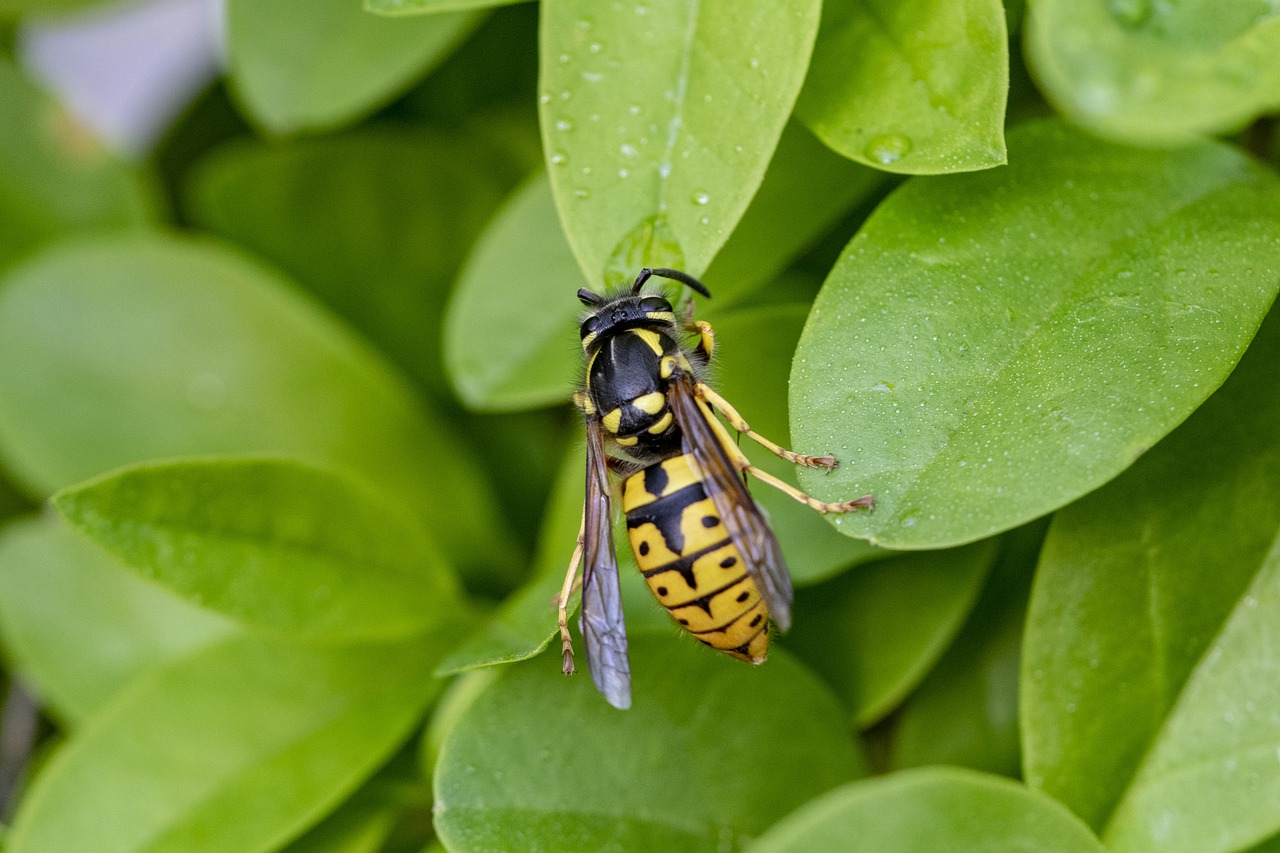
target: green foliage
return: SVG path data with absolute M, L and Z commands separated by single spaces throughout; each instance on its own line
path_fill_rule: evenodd
M 403 853 L 505 850 L 791 850 L 1274 853 L 1280 844 L 1280 398 L 1280 178 L 1280 11 L 1263 0 L 1009 0 L 785 0 L 542 0 L 231 0 L 227 7 L 227 76 L 176 121 L 159 152 L 126 161 L 29 80 L 14 56 L 28 22 L 87 3 L 0 0 L 7 45 L 0 50 L 0 661 L 39 701 L 36 736 L 10 724 L 25 694 L 6 690 L 0 777 L 8 853 Z M 710 301 L 666 280 L 655 285 L 716 329 L 711 383 L 757 431 L 797 451 L 838 457 L 835 471 L 801 470 L 742 438 L 753 464 L 826 500 L 874 495 L 875 509 L 825 519 L 754 477 L 749 486 L 776 533 L 796 587 L 792 627 L 757 668 L 708 650 L 678 629 L 647 588 L 614 519 L 635 703 L 626 713 L 608 706 L 585 674 L 564 678 L 555 609 L 581 521 L 584 489 L 582 419 L 568 404 L 581 369 L 578 288 L 616 287 L 647 265 L 683 268 L 707 282 Z M 577 669 L 587 669 L 570 591 Z

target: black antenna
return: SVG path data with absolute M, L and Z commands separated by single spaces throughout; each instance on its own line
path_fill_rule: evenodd
M 581 288 L 578 292 L 578 297 L 583 304 L 590 306 L 602 304 L 603 298 L 587 288 Z
M 684 272 L 668 268 L 642 268 L 639 273 L 633 285 L 631 292 L 635 295 L 651 276 L 657 276 L 682 283 L 689 287 L 696 292 L 707 298 L 712 297 L 705 285 L 695 278 Z

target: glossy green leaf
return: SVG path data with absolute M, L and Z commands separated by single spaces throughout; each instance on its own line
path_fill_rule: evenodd
M 694 5 L 677 0 L 647 0 L 633 4 L 603 4 L 590 0 L 544 0 L 541 5 L 540 80 L 541 124 L 555 198 L 569 242 L 590 286 L 620 283 L 642 265 L 678 267 L 700 276 L 728 237 L 758 187 L 804 78 L 819 20 L 819 0 L 702 0 Z
M 804 88 L 796 106 L 797 114 L 833 149 L 854 160 L 892 172 L 930 174 L 991 168 L 1006 161 L 1003 131 L 1009 76 L 1008 40 L 1004 8 L 999 0 L 909 0 L 859 0 L 824 4 L 821 28 Z
M 77 724 L 105 705 L 124 686 L 144 672 L 229 636 L 236 628 L 229 621 L 189 604 L 125 571 L 95 546 L 56 521 L 31 519 L 12 523 L 0 532 L 0 632 L 12 662 L 59 718 Z
M 467 250 L 503 196 L 499 156 L 472 143 L 432 133 L 381 130 L 354 135 L 305 140 L 282 146 L 243 141 L 224 147 L 201 164 L 190 183 L 188 208 L 196 222 L 253 250 L 280 266 L 342 315 L 410 375 L 443 398 L 448 393 L 440 367 L 441 323 L 445 302 Z
M 623 713 L 608 706 L 585 675 L 565 679 L 554 659 L 545 656 L 506 668 L 491 687 L 474 699 L 445 738 L 436 772 L 436 829 L 452 851 L 518 849 L 523 851 L 615 849 L 636 850 L 733 850 L 798 804 L 859 774 L 861 767 L 837 702 L 810 674 L 777 651 L 761 667 L 747 667 L 671 634 L 642 632 L 631 635 L 634 708 Z
M 48 240 L 77 229 L 116 230 L 137 227 L 157 216 L 158 201 L 153 185 L 137 170 L 114 158 L 87 129 L 23 78 L 9 60 L 0 55 L 0 267 L 8 266 L 13 260 Z M 7 11 L 0 0 L 0 15 Z
M 460 605 L 455 583 L 417 517 L 371 490 L 345 477 L 288 460 L 194 460 L 131 467 L 55 494 L 52 502 L 69 522 L 126 565 L 190 601 L 243 622 L 311 640 L 389 640 L 421 632 Z
M 1029 4 L 1025 33 L 1027 60 L 1046 96 L 1075 121 L 1114 138 L 1144 142 L 1185 141 L 1197 135 L 1238 129 L 1260 114 L 1280 108 L 1280 9 L 1266 0 L 1239 0 L 1227 3 L 1204 0 L 1172 4 L 1147 0 L 1039 0 Z
M 809 803 L 768 831 L 751 849 L 752 853 L 803 853 L 820 850 L 848 850 L 856 838 L 856 849 L 889 853 L 967 853 L 1031 853 L 1036 850 L 1057 853 L 1103 853 L 1103 847 L 1080 821 L 1054 800 L 1006 779 L 954 768 L 931 768 L 903 772 L 847 785 Z
M 1203 831 L 1228 814 L 1243 832 L 1260 832 L 1257 820 L 1278 815 L 1260 779 L 1275 779 L 1276 745 L 1252 794 L 1244 791 L 1256 771 L 1228 739 L 1252 724 L 1253 745 L 1266 743 L 1266 734 L 1240 708 L 1266 679 L 1255 656 L 1271 654 L 1270 667 L 1280 666 L 1262 628 L 1246 629 L 1266 594 L 1267 556 L 1280 524 L 1280 401 L 1273 392 L 1275 365 L 1280 362 L 1280 314 L 1272 313 L 1231 378 L 1188 422 L 1113 483 L 1058 514 L 1046 542 L 1029 612 L 1023 666 L 1022 717 L 1026 779 L 1067 804 L 1096 828 L 1103 827 L 1120 799 L 1131 798 L 1127 849 L 1147 849 L 1133 840 L 1134 824 L 1157 782 L 1133 782 L 1156 774 L 1185 747 L 1187 720 L 1215 718 L 1222 732 L 1194 734 L 1215 759 L 1184 775 L 1202 786 L 1199 805 L 1184 816 Z M 1197 840 L 1199 850 L 1237 849 L 1210 843 L 1174 814 L 1180 837 Z M 1241 631 L 1253 630 L 1252 646 L 1241 646 Z M 1213 694 L 1204 686 L 1232 671 L 1234 680 L 1216 681 Z M 1236 809 L 1256 809 L 1254 823 Z M 1229 772 L 1225 763 L 1239 758 L 1238 772 Z M 1212 783 L 1199 773 L 1213 771 Z
M 792 356 L 808 310 L 804 305 L 772 305 L 729 313 L 715 324 L 717 364 L 709 383 L 730 401 L 756 432 L 791 448 L 786 416 L 787 389 Z M 811 584 L 857 564 L 884 555 L 883 551 L 863 541 L 840 536 L 818 513 L 768 485 L 753 482 L 752 495 L 765 510 L 797 585 Z M 745 438 L 739 444 L 756 465 L 792 484 L 796 484 L 796 467 Z M 820 455 L 827 453 L 826 447 L 801 446 L 796 451 Z M 843 497 L 851 499 L 861 495 L 849 494 Z
M 898 705 L 938 660 L 959 631 L 974 604 L 999 549 L 993 539 L 954 550 L 910 554 L 877 561 L 848 572 L 833 581 L 797 592 L 792 633 L 781 641 L 819 672 L 844 700 L 859 728 L 873 724 Z
M 568 400 L 581 357 L 576 326 L 582 307 L 574 295 L 581 279 L 557 218 L 546 177 L 533 178 L 513 196 L 482 237 L 464 271 L 446 319 L 445 359 L 457 392 L 470 407 L 485 410 L 509 410 Z M 716 311 L 742 303 L 744 296 L 775 279 L 791 261 L 821 236 L 846 211 L 875 192 L 883 184 L 883 176 L 845 160 L 824 148 L 803 128 L 792 123 L 783 134 L 764 181 L 741 222 L 704 277 L 715 298 L 699 307 L 714 319 Z M 507 344 L 499 349 L 491 345 L 494 336 Z
M 267 131 L 276 134 L 328 129 L 355 121 L 390 100 L 447 55 L 481 21 L 475 12 L 446 13 L 402 21 L 390 20 L 362 11 L 358 0 L 229 0 L 226 13 L 229 67 L 233 88 L 248 114 Z
M 364 0 L 364 7 L 366 11 L 389 16 L 428 14 L 505 5 L 522 2 L 527 0 Z
M 1002 539 L 1001 552 L 982 593 L 958 636 L 894 717 L 889 763 L 897 769 L 935 764 L 957 765 L 1018 778 L 1021 766 L 1018 702 L 1019 671 L 1023 626 L 1036 559 L 1048 524 L 1034 523 L 1010 532 Z
M 429 674 L 446 638 L 420 639 L 410 643 L 324 647 L 294 646 L 247 634 L 203 650 L 133 685 L 61 749 L 37 779 L 17 816 L 9 843 L 12 852 L 90 849 L 102 853 L 145 851 L 266 851 L 276 848 L 331 808 L 403 740 L 440 684 Z
M 154 235 L 82 241 L 56 246 L 9 274 L 0 295 L 0 452 L 13 472 L 35 494 L 45 494 L 130 462 L 199 454 L 272 454 L 352 470 L 420 512 L 451 559 L 473 577 L 502 576 L 509 558 L 503 533 L 489 522 L 498 512 L 471 450 L 426 412 L 401 378 L 345 329 L 294 293 L 289 283 L 233 251 L 213 243 Z
M 1010 135 L 1009 168 L 909 182 L 876 209 L 823 286 L 797 350 L 792 376 L 792 428 L 797 445 L 824 448 L 846 462 L 829 477 L 802 471 L 800 481 L 820 498 L 874 493 L 877 509 L 834 519 L 841 531 L 891 547 L 937 547 L 975 540 L 1042 515 L 1107 482 L 1194 410 L 1228 375 L 1280 287 L 1280 179 L 1232 148 L 1209 142 L 1163 151 L 1129 149 L 1095 140 L 1056 121 L 1023 125 Z

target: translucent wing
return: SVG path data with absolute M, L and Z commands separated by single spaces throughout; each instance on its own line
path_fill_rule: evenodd
M 771 617 L 782 631 L 789 630 L 793 591 L 787 566 L 777 542 L 766 520 L 747 490 L 717 432 L 709 421 L 714 415 L 696 396 L 692 377 L 684 372 L 673 376 L 669 388 L 669 400 L 683 435 L 683 450 L 695 458 L 705 477 L 704 484 L 730 536 L 742 553 L 748 572 L 758 587 Z
M 587 420 L 586 500 L 584 512 L 584 550 L 580 626 L 586 648 L 589 671 L 596 686 L 610 704 L 619 709 L 628 709 L 631 703 L 630 678 L 627 640 L 619 586 L 618 569 L 612 529 L 608 470 L 600 421 Z

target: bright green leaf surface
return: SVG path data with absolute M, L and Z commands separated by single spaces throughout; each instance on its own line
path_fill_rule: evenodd
M 193 602 L 247 623 L 314 640 L 393 639 L 420 632 L 460 605 L 455 583 L 416 517 L 351 479 L 289 461 L 263 460 L 210 460 L 135 466 L 56 494 L 52 502 L 68 521 L 129 567 Z
M 1188 422 L 1112 484 L 1058 514 L 1046 541 L 1028 618 L 1023 673 L 1022 717 L 1026 779 L 1064 802 L 1094 826 L 1102 828 L 1146 754 L 1177 749 L 1185 715 L 1217 714 L 1222 733 L 1204 741 L 1217 744 L 1222 761 L 1239 758 L 1239 773 L 1250 773 L 1250 764 L 1223 739 L 1246 723 L 1230 719 L 1266 675 L 1243 672 L 1213 695 L 1185 686 L 1197 666 L 1195 679 L 1245 666 L 1267 646 L 1239 647 L 1235 629 L 1221 627 L 1234 608 L 1238 622 L 1251 610 L 1239 603 L 1249 583 L 1266 584 L 1257 573 L 1280 527 L 1280 400 L 1273 392 L 1276 364 L 1280 362 L 1280 314 L 1272 313 L 1231 378 Z M 1236 789 L 1240 777 L 1208 762 L 1201 770 L 1215 769 L 1212 784 L 1193 770 L 1185 777 L 1205 786 L 1191 819 L 1202 822 L 1229 814 L 1245 828 L 1250 822 L 1209 793 L 1273 817 L 1279 813 L 1260 787 L 1251 797 Z M 1137 810 L 1152 792 L 1130 790 Z M 1273 746 L 1266 778 L 1277 779 Z M 1192 831 L 1178 820 L 1180 836 Z M 1275 709 L 1274 695 L 1261 704 Z
M 281 147 L 245 141 L 222 148 L 204 163 L 192 179 L 189 206 L 196 221 L 273 261 L 344 316 L 412 377 L 443 397 L 447 392 L 440 364 L 441 324 L 445 301 L 466 252 L 502 197 L 500 158 L 473 143 L 436 134 L 384 130 L 355 135 L 305 140 Z
M 541 124 L 555 198 L 569 242 L 590 286 L 619 283 L 642 265 L 678 267 L 700 276 L 728 237 L 760 183 L 803 80 L 818 25 L 819 0 L 646 0 L 632 4 L 602 4 L 593 0 L 546 0 L 541 4 L 540 81 Z
M 878 561 L 855 569 L 826 584 L 797 592 L 792 633 L 781 641 L 819 672 L 846 702 L 859 728 L 872 724 L 894 708 L 917 685 L 953 640 L 973 606 L 999 549 L 993 539 L 954 550 L 910 554 Z
M 403 739 L 440 683 L 429 675 L 445 637 L 402 644 L 306 648 L 248 635 L 220 643 L 138 682 L 62 748 L 40 776 L 17 817 L 10 843 L 12 852 L 92 850 L 98 853 L 237 851 L 249 853 L 274 849 L 322 814 L 347 793 Z
M 498 514 L 472 452 L 426 412 L 404 382 L 348 331 L 294 293 L 288 282 L 218 244 L 155 236 L 82 241 L 53 248 L 12 272 L 0 297 L 0 447 L 7 463 L 32 492 L 42 495 L 134 461 L 202 454 L 276 454 L 353 470 L 422 513 L 450 557 L 475 578 L 504 572 L 507 543 L 489 521 Z
M 1103 834 L 1109 848 L 1120 853 L 1224 853 L 1267 839 L 1280 828 L 1280 771 L 1280 717 L 1277 713 L 1277 675 L 1280 671 L 1280 539 L 1188 682 Z
M 847 0 L 824 4 L 821 28 L 806 83 L 796 107 L 798 115 L 830 146 L 847 157 L 892 172 L 928 174 L 986 169 L 1006 162 L 1003 129 L 1010 70 L 1005 15 L 1001 0 Z
M 747 667 L 671 634 L 641 632 L 632 635 L 633 709 L 622 713 L 606 705 L 585 674 L 566 680 L 550 655 L 512 666 L 469 706 L 445 739 L 436 773 L 436 829 L 451 851 L 518 849 L 526 852 L 598 849 L 696 851 L 732 850 L 804 801 L 858 775 L 861 767 L 837 702 L 811 675 L 779 652 L 761 667 Z
M 300 131 L 327 129 L 354 121 L 398 94 L 440 60 L 481 20 L 474 12 L 461 12 L 427 16 L 410 20 L 390 20 L 362 11 L 358 0 L 229 0 L 226 14 L 231 81 L 240 101 L 254 120 L 272 134 L 288 134 Z
M 382 15 L 392 16 L 426 14 L 435 14 L 443 12 L 498 6 L 527 1 L 525 0 L 364 0 L 364 6 L 367 11 Z
M 58 522 L 34 519 L 16 522 L 0 533 L 0 623 L 5 649 L 18 669 L 59 716 L 72 723 L 82 721 L 107 703 L 122 687 L 143 672 L 223 638 L 236 630 L 229 621 L 190 605 L 125 571 L 97 548 Z
M 1038 0 L 1029 3 L 1025 34 L 1028 63 L 1048 98 L 1077 122 L 1112 137 L 1141 142 L 1184 141 L 1196 135 L 1237 129 L 1261 113 L 1280 107 L 1280 8 L 1267 0 L 1196 0 L 1174 3 L 1141 0 Z
M 1036 559 L 1048 524 L 1034 523 L 1010 532 L 1003 538 L 1000 556 L 962 631 L 895 716 L 891 748 L 891 765 L 897 769 L 935 764 L 958 765 L 1014 777 L 1020 774 L 1020 738 L 1018 724 L 1018 690 L 1022 632 Z
M 0 16 L 8 16 L 17 17 L 35 13 L 46 15 L 72 11 L 98 3 L 104 0 L 0 0 Z
M 780 822 L 750 848 L 753 853 L 802 853 L 856 849 L 886 853 L 1080 853 L 1102 853 L 1103 847 L 1086 827 L 1057 802 L 1009 780 L 954 768 L 933 768 L 909 771 L 847 785 L 810 803 Z
M 0 268 L 47 240 L 78 228 L 106 230 L 138 226 L 156 216 L 157 201 L 151 184 L 137 171 L 112 156 L 88 130 L 25 80 L 9 61 L 0 55 Z
M 791 447 L 786 420 L 787 388 L 792 356 L 807 313 L 807 306 L 783 305 L 731 312 L 716 324 L 718 365 L 711 375 L 710 384 L 733 404 L 755 431 L 784 446 Z M 752 495 L 765 510 L 784 553 L 793 578 L 798 585 L 810 584 L 885 553 L 863 541 L 840 536 L 818 513 L 762 482 L 752 485 Z M 756 465 L 794 485 L 796 467 L 745 438 L 739 443 Z M 800 452 L 822 455 L 828 450 L 817 445 L 793 448 Z M 842 497 L 853 499 L 859 494 L 849 494 Z
M 1187 415 L 1224 380 L 1258 326 L 1280 282 L 1280 180 L 1230 147 L 1207 142 L 1171 151 L 1132 150 L 1094 140 L 1055 121 L 1022 126 L 1010 136 L 1009 168 L 909 182 L 880 206 L 853 241 L 825 284 L 803 334 L 792 372 L 792 428 L 797 445 L 823 448 L 844 461 L 829 477 L 802 471 L 800 481 L 822 498 L 874 493 L 877 509 L 834 519 L 843 532 L 891 547 L 939 547 L 987 536 L 1048 512 L 1111 479 Z
M 460 396 L 473 408 L 505 411 L 567 400 L 581 360 L 576 324 L 583 307 L 574 296 L 582 280 L 559 224 L 545 176 L 532 179 L 510 201 L 482 236 L 462 276 L 446 321 L 446 364 Z M 777 277 L 789 262 L 820 237 L 846 211 L 875 192 L 883 183 L 883 175 L 845 160 L 823 147 L 803 128 L 792 123 L 783 134 L 764 181 L 739 225 L 704 277 L 715 298 L 699 306 L 711 316 Z M 500 349 L 491 344 L 495 338 L 505 343 Z M 642 257 L 638 265 L 653 264 Z

